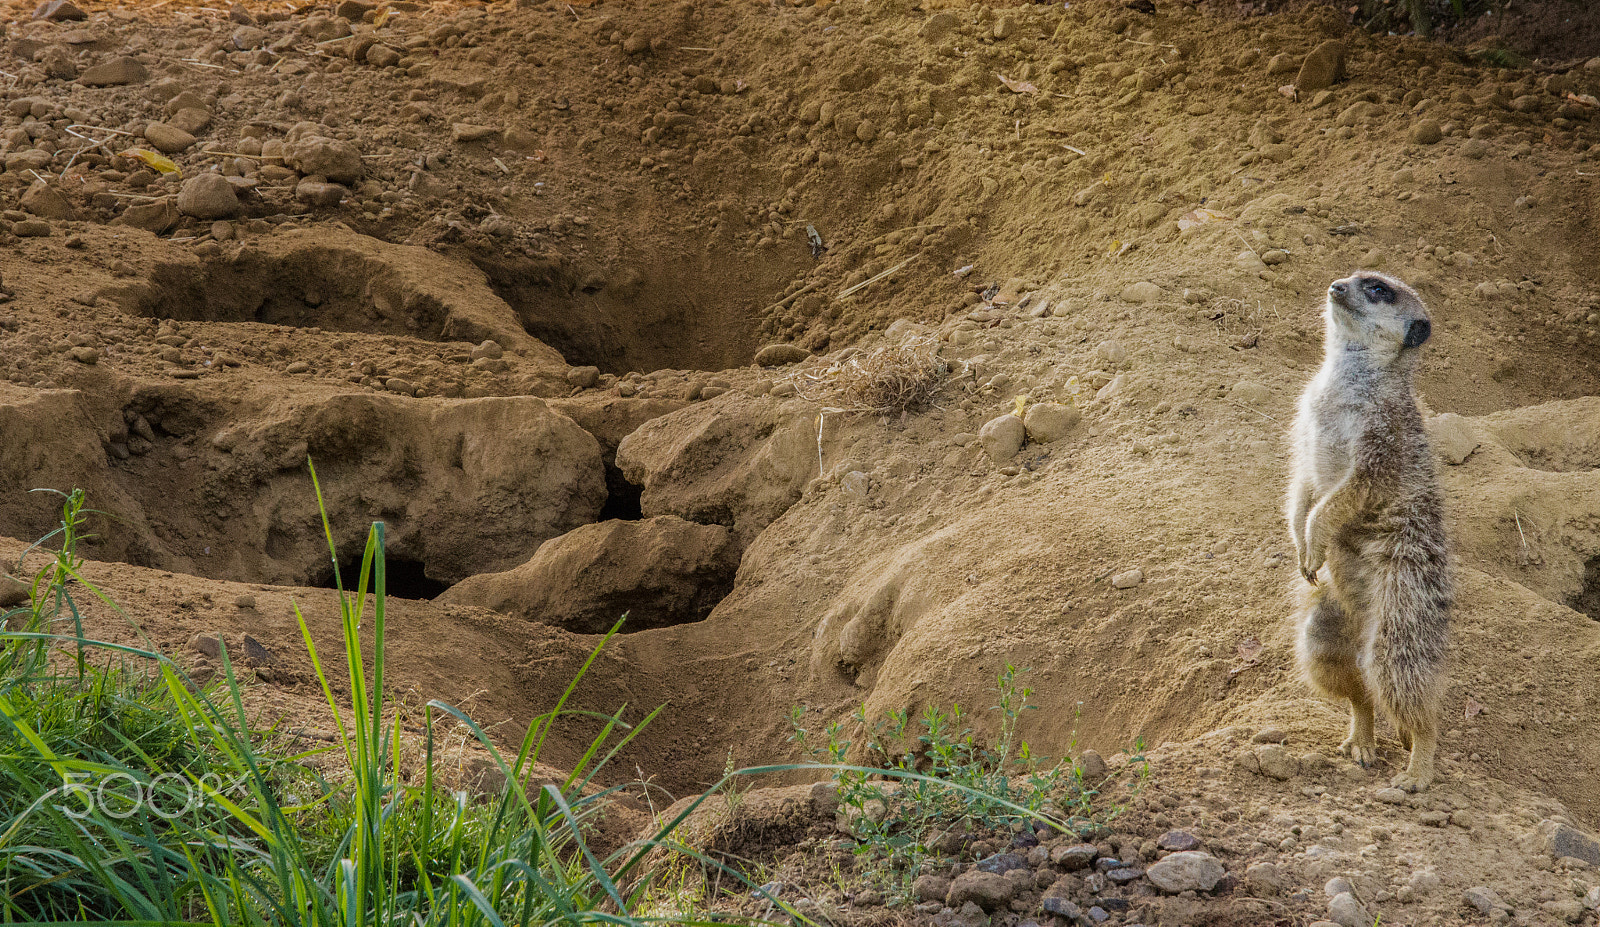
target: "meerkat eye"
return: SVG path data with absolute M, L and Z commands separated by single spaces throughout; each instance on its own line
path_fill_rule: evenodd
M 1363 287 L 1365 293 L 1370 300 L 1381 302 L 1390 302 L 1395 298 L 1392 289 L 1380 281 L 1374 280 L 1366 280 Z

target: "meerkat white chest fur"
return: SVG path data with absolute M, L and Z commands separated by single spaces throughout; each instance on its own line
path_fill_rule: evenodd
M 1421 789 L 1431 780 L 1451 592 L 1440 495 L 1412 383 L 1420 348 L 1432 333 L 1427 311 L 1416 293 L 1395 278 L 1363 272 L 1330 285 L 1324 318 L 1327 332 L 1325 361 L 1303 394 L 1291 433 L 1294 462 L 1286 514 L 1301 573 L 1307 584 L 1300 622 L 1298 658 L 1310 681 L 1323 692 L 1351 702 L 1351 732 L 1341 748 L 1365 766 L 1377 756 L 1372 717 L 1376 706 L 1394 720 L 1412 757 L 1407 771 L 1393 780 L 1400 788 Z

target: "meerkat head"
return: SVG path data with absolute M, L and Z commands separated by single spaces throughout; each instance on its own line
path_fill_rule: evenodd
M 1416 350 L 1431 336 L 1431 324 L 1427 310 L 1417 293 L 1400 280 L 1374 272 L 1361 271 L 1331 284 L 1328 291 L 1326 315 L 1330 338 L 1342 348 L 1372 352 L 1374 357 L 1389 360 L 1415 356 Z

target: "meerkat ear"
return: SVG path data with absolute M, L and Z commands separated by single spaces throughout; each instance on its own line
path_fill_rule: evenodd
M 1424 343 L 1431 336 L 1431 323 L 1426 320 L 1414 320 L 1409 323 L 1403 343 L 1404 347 L 1411 348 L 1417 347 Z

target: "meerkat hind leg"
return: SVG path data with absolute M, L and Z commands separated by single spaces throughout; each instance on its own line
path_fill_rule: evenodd
M 1410 757 L 1407 769 L 1392 779 L 1390 783 L 1393 787 L 1412 792 L 1425 790 L 1435 778 L 1434 759 L 1437 743 L 1437 732 L 1431 728 L 1425 730 L 1407 731 L 1402 734 L 1402 739 L 1410 741 Z
M 1338 749 L 1366 768 L 1376 759 L 1376 740 L 1374 730 L 1374 703 L 1359 664 L 1360 625 L 1342 607 L 1326 585 L 1312 589 L 1301 625 L 1297 650 L 1301 666 L 1314 686 L 1329 696 L 1348 701 L 1351 713 L 1349 735 Z

